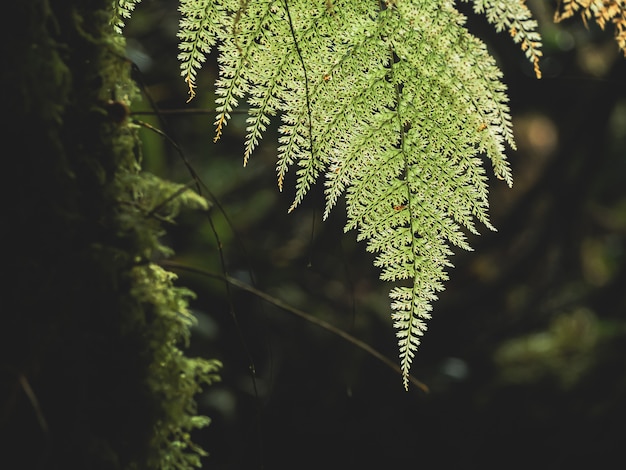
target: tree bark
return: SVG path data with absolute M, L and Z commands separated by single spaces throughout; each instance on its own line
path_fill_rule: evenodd
M 75 469 L 162 468 L 165 462 L 196 466 L 202 451 L 191 443 L 189 431 L 209 421 L 195 415 L 194 394 L 200 390 L 200 381 L 213 381 L 216 362 L 186 358 L 179 347 L 188 339 L 190 318 L 186 310 L 188 292 L 173 286 L 173 277 L 154 262 L 169 252 L 158 240 L 164 229 L 161 220 L 173 217 L 178 207 L 162 203 L 169 194 L 181 189 L 140 172 L 139 143 L 126 111 L 135 91 L 122 39 L 111 29 L 111 0 L 24 0 L 4 5 L 7 21 L 20 25 L 19 35 L 10 27 L 3 29 L 2 101 L 9 115 L 3 126 L 5 149 L 5 180 L 13 183 L 5 197 L 4 232 L 10 236 L 5 245 L 7 283 L 0 330 L 0 436 L 4 448 L 3 462 L 14 462 L 11 468 L 38 469 Z M 201 199 L 189 194 L 182 198 L 191 205 L 203 206 Z

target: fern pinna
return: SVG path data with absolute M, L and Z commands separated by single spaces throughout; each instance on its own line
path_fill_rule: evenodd
M 501 74 L 483 43 L 464 28 L 465 19 L 450 0 L 181 0 L 179 9 L 182 16 L 179 30 L 181 71 L 193 97 L 196 73 L 213 47 L 218 47 L 220 71 L 217 83 L 217 139 L 240 101 L 246 99 L 249 107 L 244 154 L 245 165 L 274 114 L 281 118 L 277 166 L 278 186 L 282 190 L 286 173 L 295 167 L 296 179 L 294 210 L 317 179 L 324 178 L 326 198 L 325 219 L 342 194 L 347 199 L 347 230 L 358 229 L 358 239 L 367 241 L 367 250 L 376 254 L 375 265 L 381 268 L 381 279 L 397 283 L 390 292 L 392 317 L 397 333 L 404 384 L 407 388 L 410 366 L 438 292 L 442 290 L 453 246 L 470 249 L 463 231 L 477 232 L 475 220 L 489 227 L 487 178 L 482 156 L 490 158 L 495 174 L 510 185 L 512 181 L 505 154 L 505 144 L 514 146 L 507 100 Z M 506 28 L 537 68 L 541 42 L 523 0 L 502 1 L 476 0 L 473 6 L 500 29 Z M 125 11 L 131 10 L 139 1 L 124 0 Z

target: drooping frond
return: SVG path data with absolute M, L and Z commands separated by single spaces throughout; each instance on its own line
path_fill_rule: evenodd
M 596 23 L 603 29 L 610 23 L 614 25 L 615 29 L 615 36 L 618 46 L 626 57 L 626 1 L 622 0 L 563 0 L 559 3 L 559 7 L 555 12 L 554 21 L 557 22 L 573 17 L 579 11 L 586 26 L 589 19 L 595 19 Z
M 533 19 L 530 11 L 526 5 L 525 0 L 463 0 L 467 2 L 470 1 L 474 4 L 474 11 L 480 14 L 484 14 L 489 22 L 495 26 L 496 31 L 500 32 L 504 30 L 508 31 L 515 43 L 519 43 L 527 58 L 533 63 L 534 71 L 538 79 L 541 78 L 541 71 L 539 65 L 539 60 L 542 56 L 541 45 L 541 38 L 537 30 L 538 26 L 537 22 Z
M 116 32 L 121 34 L 126 20 L 131 17 L 132 13 L 141 0 L 113 0 L 114 7 L 113 9 L 114 15 L 113 22 L 113 26 Z
M 384 98 L 382 103 L 368 99 L 370 111 L 351 125 L 355 130 L 343 157 L 336 157 L 328 179 L 327 189 L 335 198 L 335 182 L 347 187 L 348 228 L 358 228 L 360 239 L 368 240 L 367 250 L 378 254 L 375 262 L 382 270 L 381 279 L 401 283 L 391 291 L 393 321 L 397 331 L 401 365 L 407 387 L 409 369 L 434 301 L 447 278 L 446 268 L 450 267 L 451 244 L 469 250 L 463 227 L 475 233 L 474 219 L 489 227 L 486 177 L 478 152 L 483 149 L 497 163 L 496 170 L 503 179 L 511 180 L 505 163 L 503 141 L 512 141 L 504 87 L 499 81 L 500 74 L 484 45 L 463 28 L 464 19 L 450 4 L 434 5 L 397 2 L 394 7 L 379 12 L 375 25 L 381 51 L 386 51 L 385 74 L 380 74 L 376 93 Z
M 410 367 L 435 299 L 447 277 L 453 246 L 470 250 L 465 232 L 477 233 L 476 221 L 490 228 L 487 181 L 482 155 L 490 160 L 496 175 L 511 185 L 512 181 L 505 154 L 505 145 L 514 146 L 506 94 L 501 75 L 483 43 L 466 31 L 464 17 L 455 9 L 453 0 L 258 0 L 181 0 L 180 60 L 182 73 L 193 95 L 196 74 L 208 54 L 217 47 L 218 57 L 216 140 L 220 135 L 233 110 L 245 99 L 249 107 L 243 163 L 247 162 L 274 115 L 281 116 L 277 170 L 279 186 L 282 190 L 287 173 L 295 167 L 295 197 L 291 209 L 296 208 L 316 181 L 323 177 L 326 197 L 325 218 L 341 196 L 346 196 L 348 218 L 345 230 L 358 230 L 358 239 L 367 241 L 367 250 L 376 254 L 375 265 L 381 269 L 381 279 L 395 284 L 391 291 L 391 314 L 397 334 L 404 383 L 407 387 Z M 540 55 L 539 38 L 522 2 L 506 1 L 500 10 L 495 1 L 476 2 L 476 8 L 482 8 L 499 28 L 507 27 L 535 65 Z

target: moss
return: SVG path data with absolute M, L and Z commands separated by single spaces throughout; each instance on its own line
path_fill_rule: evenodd
M 0 369 L 5 386 L 0 391 L 0 437 L 10 450 L 7 461 L 19 462 L 14 468 L 102 469 L 187 468 L 198 464 L 203 451 L 191 442 L 191 430 L 207 424 L 209 419 L 197 416 L 194 398 L 204 384 L 217 379 L 218 362 L 186 357 L 184 351 L 192 318 L 186 310 L 190 292 L 174 285 L 175 278 L 154 262 L 171 251 L 159 241 L 167 223 L 184 207 L 206 208 L 205 201 L 179 186 L 142 173 L 136 154 L 137 137 L 131 121 L 111 111 L 113 106 L 126 106 L 136 93 L 121 39 L 110 26 L 111 1 L 23 1 L 11 17 L 28 19 L 25 37 L 13 46 L 17 66 L 2 71 L 6 94 L 16 113 L 5 132 L 21 145 L 20 152 L 7 162 L 7 174 L 18 183 L 6 215 L 11 232 L 16 235 L 9 246 L 7 270 L 12 274 L 7 305 L 2 314 Z

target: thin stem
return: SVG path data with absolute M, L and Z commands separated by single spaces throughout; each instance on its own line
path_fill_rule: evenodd
M 160 263 L 166 267 L 191 272 L 212 278 L 224 280 L 231 285 L 250 293 L 273 305 L 306 321 L 316 325 L 338 336 L 364 351 L 379 360 L 400 375 L 405 376 L 399 366 L 371 346 L 337 327 L 329 323 L 286 303 L 227 274 L 222 275 L 191 266 L 176 262 L 165 260 Z M 423 391 L 427 393 L 430 392 L 428 386 L 421 382 L 413 376 L 409 375 L 408 380 Z

